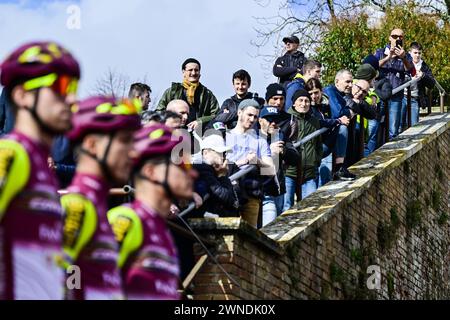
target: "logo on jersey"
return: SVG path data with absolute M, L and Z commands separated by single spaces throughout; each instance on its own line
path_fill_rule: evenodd
M 64 227 L 64 246 L 68 247 L 73 248 L 76 243 L 76 240 L 79 234 L 85 214 L 85 206 L 83 202 L 79 201 L 69 201 L 65 207 L 66 215 Z
M 119 216 L 114 222 L 112 226 L 113 232 L 115 236 L 116 241 L 117 241 L 121 247 L 121 245 L 131 227 L 132 223 L 132 220 L 127 217 L 121 216 Z
M 13 149 L 5 148 L 1 148 L 0 151 L 0 190 L 3 189 L 3 188 L 6 183 L 8 174 L 15 157 L 15 152 Z

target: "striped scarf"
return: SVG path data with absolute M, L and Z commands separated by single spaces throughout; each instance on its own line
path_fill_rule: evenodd
M 196 88 L 199 86 L 199 83 L 192 83 L 184 79 L 182 84 L 183 86 L 186 90 L 186 94 L 189 105 L 191 105 L 191 107 L 194 103 L 194 97 Z

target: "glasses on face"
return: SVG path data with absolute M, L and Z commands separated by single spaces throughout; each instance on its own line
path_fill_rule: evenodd
M 56 93 L 64 98 L 70 94 L 76 94 L 78 89 L 78 79 L 76 78 L 65 75 L 57 75 L 56 73 L 52 73 L 47 75 L 29 80 L 23 83 L 23 87 L 27 91 L 44 87 L 48 87 L 52 89 Z
M 390 36 L 394 39 L 403 39 L 403 35 L 394 35 L 396 34 Z
M 358 89 L 358 93 L 360 91 L 365 95 L 369 94 L 368 93 L 368 92 L 369 91 L 365 90 L 358 85 L 356 84 L 353 85 L 356 86 Z

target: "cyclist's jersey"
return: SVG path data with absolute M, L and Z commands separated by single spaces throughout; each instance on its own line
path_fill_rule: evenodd
M 160 215 L 137 200 L 133 202 L 117 207 L 109 211 L 108 217 L 120 247 L 119 258 L 119 266 L 121 270 L 125 295 L 127 299 L 151 299 L 168 300 L 181 299 L 178 292 L 179 276 L 179 265 L 177 251 L 165 221 Z
M 68 189 L 69 193 L 63 196 L 61 200 L 64 211 L 64 251 L 70 264 L 78 266 L 80 271 L 80 288 L 77 288 L 75 278 L 71 288 L 67 290 L 66 299 L 87 300 L 119 299 L 123 298 L 120 274 L 117 264 L 118 248 L 115 238 L 107 219 L 107 201 L 109 193 L 109 185 L 101 179 L 91 175 L 77 173 Z M 68 275 L 68 280 L 71 279 L 72 275 Z
M 59 263 L 62 256 L 62 211 L 57 190 L 58 183 L 55 174 L 48 167 L 47 162 L 50 150 L 48 147 L 18 132 L 13 132 L 0 140 L 0 299 L 62 299 L 64 290 L 64 272 Z

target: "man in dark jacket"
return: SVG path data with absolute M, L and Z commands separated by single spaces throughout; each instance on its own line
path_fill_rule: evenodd
M 389 44 L 382 48 L 376 50 L 375 55 L 379 61 L 380 71 L 380 77 L 389 79 L 394 89 L 400 86 L 406 82 L 406 75 L 409 71 L 413 77 L 415 74 L 415 70 L 409 55 L 403 48 L 404 31 L 400 29 L 395 29 L 390 32 Z M 389 101 L 389 135 L 391 139 L 399 134 L 401 118 L 401 111 L 403 95 L 403 92 L 398 92 L 397 94 L 393 95 Z
M 280 57 L 276 60 L 273 68 L 273 72 L 274 76 L 279 78 L 279 83 L 286 87 L 287 84 L 292 81 L 297 74 L 302 72 L 303 65 L 306 60 L 305 56 L 302 52 L 298 50 L 299 44 L 299 38 L 293 35 L 292 36 L 283 38 L 283 42 L 285 43 L 286 53 Z
M 286 191 L 285 182 L 285 177 L 284 172 L 287 165 L 296 165 L 300 160 L 298 152 L 294 147 L 291 141 L 284 135 L 280 131 L 277 124 L 280 120 L 280 112 L 276 107 L 266 106 L 260 112 L 259 124 L 260 126 L 259 135 L 266 138 L 271 150 L 271 155 L 276 168 L 276 175 L 265 180 L 264 183 L 264 192 L 262 225 L 264 226 L 272 221 L 282 213 L 284 204 L 284 195 Z
M 286 98 L 286 92 L 285 88 L 281 85 L 277 83 L 271 83 L 266 89 L 266 93 L 265 97 L 267 102 L 266 105 L 268 106 L 277 108 L 279 114 L 276 119 L 276 123 L 280 130 L 282 134 L 284 139 L 288 141 L 293 141 L 296 139 L 298 132 L 298 124 L 293 115 L 286 112 L 285 109 L 285 104 L 292 105 L 291 103 L 287 103 Z
M 165 110 L 169 102 L 175 99 L 181 99 L 187 102 L 190 108 L 189 116 L 187 123 L 187 127 L 191 129 L 196 129 L 200 124 L 205 128 L 209 121 L 214 118 L 219 109 L 219 104 L 213 93 L 207 88 L 200 83 L 200 74 L 201 66 L 199 61 L 190 57 L 182 63 L 183 83 L 177 83 L 173 82 L 170 88 L 165 91 L 156 109 L 157 111 L 161 111 Z
M 319 136 L 305 143 L 297 149 L 301 155 L 302 161 L 296 166 L 289 166 L 286 172 L 286 191 L 283 210 L 289 210 L 294 204 L 294 197 L 296 186 L 300 186 L 302 199 L 306 197 L 317 189 L 316 180 L 318 169 L 322 156 L 322 146 L 321 137 Z M 320 128 L 319 120 L 313 116 L 311 108 L 311 99 L 309 93 L 304 89 L 300 89 L 293 95 L 293 105 L 289 112 L 295 116 L 298 122 L 299 130 L 297 140 L 301 139 L 312 133 Z M 298 168 L 301 168 L 301 174 L 298 175 Z
M 411 44 L 409 53 L 411 58 L 411 62 L 414 66 L 416 73 L 415 77 L 410 74 L 407 75 L 407 80 L 414 78 L 420 78 L 419 82 L 411 86 L 411 126 L 415 125 L 419 120 L 419 112 L 420 108 L 425 108 L 428 106 L 429 102 L 425 94 L 426 88 L 432 89 L 436 83 L 431 70 L 424 60 L 422 60 L 422 46 L 416 42 L 412 42 Z M 407 89 L 405 89 L 405 93 L 402 104 L 402 119 L 400 128 L 404 128 L 408 125 L 407 116 Z
M 264 105 L 264 99 L 258 97 L 258 93 L 253 93 L 248 91 L 251 85 L 251 77 L 249 73 L 245 70 L 242 69 L 235 72 L 232 77 L 232 82 L 235 93 L 235 95 L 229 98 L 224 101 L 220 110 L 216 116 L 211 122 L 209 127 L 213 128 L 212 127 L 214 122 L 221 122 L 229 129 L 235 128 L 238 118 L 238 107 L 241 102 L 246 99 L 254 99 L 258 102 L 261 107 Z

